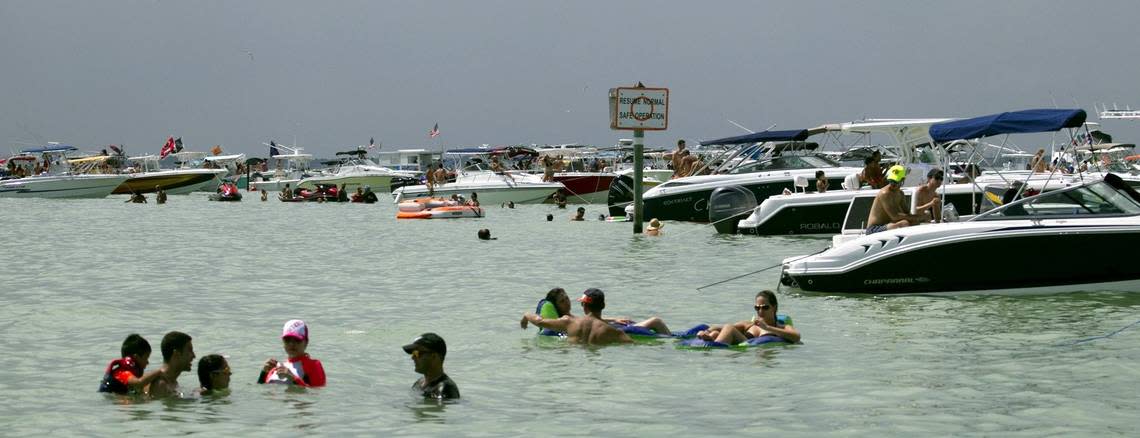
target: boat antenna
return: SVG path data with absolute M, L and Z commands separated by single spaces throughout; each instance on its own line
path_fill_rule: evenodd
M 726 119 L 728 122 L 743 130 L 747 131 L 749 133 L 754 133 L 757 131 L 754 131 L 730 119 Z

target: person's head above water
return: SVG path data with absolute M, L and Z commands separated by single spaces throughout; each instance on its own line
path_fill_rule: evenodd
M 485 229 L 480 229 L 477 234 L 478 238 L 481 240 L 495 240 L 497 239 L 491 237 L 491 234 L 489 229 L 483 228 Z
M 220 390 L 227 389 L 230 382 L 230 376 L 232 373 L 227 362 L 223 356 L 215 354 L 211 354 L 199 359 L 197 371 L 199 382 L 202 389 L 209 390 Z
M 605 307 L 605 295 L 600 289 L 594 288 L 588 288 L 578 300 L 583 306 L 586 312 L 595 314 L 601 312 Z
M 553 214 L 549 214 L 549 212 L 547 216 L 546 215 L 546 220 L 549 221 L 553 221 L 554 217 Z
M 560 287 L 556 287 L 547 292 L 545 300 L 553 305 L 559 317 L 569 314 L 571 310 L 571 303 L 564 289 Z

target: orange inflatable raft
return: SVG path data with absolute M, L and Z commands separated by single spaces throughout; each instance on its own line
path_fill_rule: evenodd
M 483 209 L 479 207 L 463 205 L 456 205 L 452 206 L 444 206 L 432 208 L 428 208 L 418 211 L 397 211 L 396 219 L 435 219 L 458 218 L 474 218 L 483 217 L 484 213 Z

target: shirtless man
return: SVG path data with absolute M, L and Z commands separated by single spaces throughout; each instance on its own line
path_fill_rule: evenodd
M 905 197 L 900 187 L 906 176 L 906 168 L 900 165 L 895 165 L 888 170 L 886 178 L 889 183 L 877 193 L 872 205 L 868 220 L 867 234 L 873 234 L 882 231 L 904 227 L 930 221 L 930 217 L 926 215 L 907 214 L 908 209 L 905 204 Z
M 881 153 L 876 151 L 870 156 L 865 159 L 865 166 L 863 170 L 860 174 L 860 181 L 870 186 L 875 189 L 881 188 L 888 185 L 884 178 L 884 172 L 880 165 L 881 159 Z
M 591 345 L 602 345 L 620 343 L 631 343 L 632 339 L 626 334 L 598 316 L 605 306 L 603 294 L 599 296 L 600 290 L 590 289 L 580 300 L 585 316 L 564 315 L 557 319 L 546 319 L 532 313 L 525 313 L 519 324 L 524 330 L 529 322 L 543 328 L 566 334 L 569 341 Z M 599 293 L 591 295 L 592 290 Z
M 685 175 L 679 175 L 679 171 L 681 168 L 684 156 L 686 144 L 684 140 L 677 140 L 677 149 L 669 155 L 674 173 L 672 178 L 678 178 Z
M 933 221 L 937 223 L 942 221 L 942 200 L 937 194 L 937 189 L 942 185 L 944 177 L 944 172 L 936 167 L 928 171 L 926 184 L 918 187 L 915 192 L 915 212 L 921 214 L 929 212 Z
M 442 185 L 447 183 L 448 179 L 448 173 L 442 164 L 441 164 L 435 172 L 435 183 L 438 185 Z
M 163 364 L 160 368 L 161 375 L 145 388 L 146 395 L 155 398 L 163 398 L 179 394 L 177 379 L 182 372 L 190 371 L 195 355 L 190 336 L 181 332 L 174 331 L 166 334 L 163 338 L 161 344 L 161 349 L 163 356 Z

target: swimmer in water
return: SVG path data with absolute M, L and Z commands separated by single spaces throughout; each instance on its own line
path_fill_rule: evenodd
M 201 394 L 206 395 L 223 395 L 228 392 L 229 383 L 232 372 L 227 362 L 223 356 L 215 354 L 211 354 L 199 359 L 197 372 L 199 380 Z
M 320 361 L 312 358 L 306 351 L 309 343 L 309 331 L 305 322 L 301 320 L 289 320 L 283 328 L 281 337 L 284 349 L 288 357 L 287 361 L 279 362 L 274 358 L 268 359 L 264 364 L 258 379 L 258 383 L 274 383 L 289 384 L 306 387 L 321 387 L 326 385 L 326 376 Z

